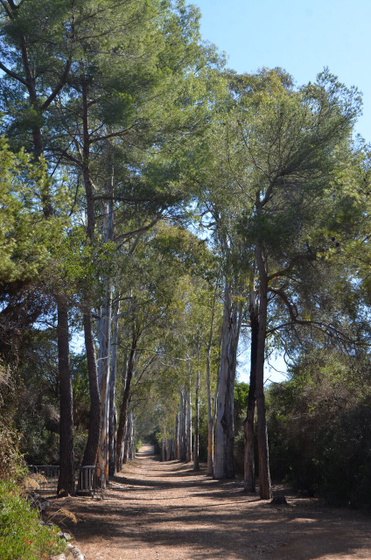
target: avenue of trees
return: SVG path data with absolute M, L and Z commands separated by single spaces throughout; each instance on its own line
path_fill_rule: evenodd
M 207 461 L 207 474 L 221 480 L 243 471 L 245 492 L 254 492 L 257 482 L 261 499 L 272 496 L 272 476 L 342 503 L 371 503 L 371 410 L 369 341 L 370 281 L 369 219 L 370 173 L 369 147 L 353 131 L 362 106 L 359 92 L 342 84 L 326 68 L 313 83 L 300 86 L 281 68 L 240 75 L 225 66 L 224 58 L 199 35 L 199 11 L 182 0 L 0 0 L 0 94 L 0 430 L 21 433 L 20 448 L 28 463 L 60 464 L 59 495 L 75 494 L 75 466 L 97 465 L 103 487 L 133 453 L 140 438 L 153 437 L 163 460 L 192 461 L 197 470 L 201 459 Z M 288 361 L 288 381 L 267 387 L 263 381 L 267 357 L 279 351 Z M 249 347 L 249 385 L 238 383 L 237 372 L 241 351 Z M 0 452 L 0 477 L 2 462 L 10 460 L 11 450 Z

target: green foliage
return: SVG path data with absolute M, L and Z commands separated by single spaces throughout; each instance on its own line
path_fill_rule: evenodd
M 244 382 L 239 382 L 235 381 L 234 404 L 234 415 L 235 433 L 237 434 L 243 427 L 243 421 L 245 420 L 247 412 L 247 402 L 249 389 L 249 385 Z
M 0 197 L 2 202 L 0 208 L 0 282 L 5 283 L 18 281 L 35 280 L 45 268 L 50 260 L 50 252 L 60 238 L 61 221 L 56 218 L 46 220 L 43 213 L 42 204 L 43 192 L 47 181 L 45 164 L 32 164 L 29 156 L 22 151 L 17 154 L 11 153 L 4 138 L 0 142 Z
M 329 351 L 325 352 L 318 351 L 305 357 L 294 369 L 290 381 L 271 386 L 269 393 L 270 399 L 268 419 L 271 447 L 271 464 L 273 477 L 280 479 L 286 478 L 298 487 L 323 497 L 333 504 L 371 505 L 371 488 L 369 482 L 371 474 L 371 414 L 370 367 L 368 359 L 344 356 L 339 353 Z
M 247 415 L 247 404 L 249 388 L 248 383 L 235 381 L 234 404 L 234 431 L 235 435 L 234 446 L 234 453 L 235 467 L 237 472 L 243 473 L 244 463 L 244 445 L 245 441 L 244 432 L 244 421 Z
M 2 560 L 38 560 L 47 559 L 51 556 L 65 551 L 65 545 L 63 540 L 57 537 L 58 527 L 46 527 L 41 524 L 39 514 L 35 509 L 31 509 L 30 505 L 25 498 L 21 496 L 19 489 L 12 483 L 0 482 L 0 556 Z
M 19 450 L 20 436 L 17 432 L 11 429 L 2 421 L 0 421 L 0 481 L 7 481 L 11 480 L 16 481 L 24 477 L 25 471 L 24 460 Z

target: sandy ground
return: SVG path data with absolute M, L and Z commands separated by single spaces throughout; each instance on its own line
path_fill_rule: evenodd
M 177 462 L 161 463 L 154 457 L 150 446 L 144 446 L 135 460 L 127 465 L 102 497 L 67 498 L 58 501 L 58 507 L 65 507 L 76 515 L 77 523 L 73 524 L 68 518 L 64 518 L 65 529 L 73 533 L 77 545 L 87 560 L 188 560 L 237 559 L 260 560 L 371 560 L 371 518 L 359 512 L 327 508 L 315 500 L 287 495 L 288 506 L 274 506 L 252 494 L 243 494 L 241 481 L 215 481 L 206 476 L 204 471 L 194 472 L 191 465 Z

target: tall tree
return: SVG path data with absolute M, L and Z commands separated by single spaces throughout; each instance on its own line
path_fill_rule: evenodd
M 254 386 L 258 417 L 259 481 L 261 498 L 269 498 L 271 494 L 264 392 L 264 361 L 269 318 L 268 307 L 276 297 L 291 313 L 291 319 L 298 322 L 314 324 L 319 314 L 314 304 L 307 319 L 299 319 L 297 300 L 300 295 L 300 285 L 308 285 L 303 276 L 320 257 L 320 246 L 333 227 L 339 227 L 339 209 L 348 195 L 341 185 L 345 174 L 352 180 L 348 172 L 351 128 L 359 111 L 359 97 L 355 90 L 348 90 L 326 71 L 314 83 L 295 91 L 286 75 L 279 72 L 265 72 L 249 80 L 238 93 L 238 108 L 236 118 L 236 127 L 246 158 L 245 166 L 250 170 L 245 193 L 253 200 L 252 209 L 247 211 L 241 222 L 248 249 L 253 249 L 255 256 L 256 277 L 257 327 L 252 320 L 252 340 L 255 345 L 251 353 L 254 362 L 250 386 Z M 250 430 L 253 425 L 247 420 Z

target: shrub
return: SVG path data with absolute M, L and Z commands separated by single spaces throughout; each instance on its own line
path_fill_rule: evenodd
M 16 480 L 22 478 L 25 473 L 24 462 L 22 456 L 19 451 L 19 435 L 0 421 L 0 481 L 12 479 Z
M 370 364 L 366 361 L 359 363 L 355 357 L 345 357 L 330 353 L 326 356 L 317 352 L 313 357 L 308 357 L 294 371 L 290 381 L 272 386 L 269 391 L 270 401 L 268 416 L 272 476 L 277 479 L 285 479 L 300 488 L 324 498 L 331 504 L 338 505 L 371 506 L 371 402 L 370 385 L 371 371 Z
M 65 545 L 63 541 L 57 537 L 58 528 L 41 525 L 39 513 L 30 507 L 29 503 L 21 496 L 19 488 L 13 482 L 0 482 L 0 556 L 1 560 L 36 560 L 49 559 L 51 555 L 59 554 L 65 550 Z

